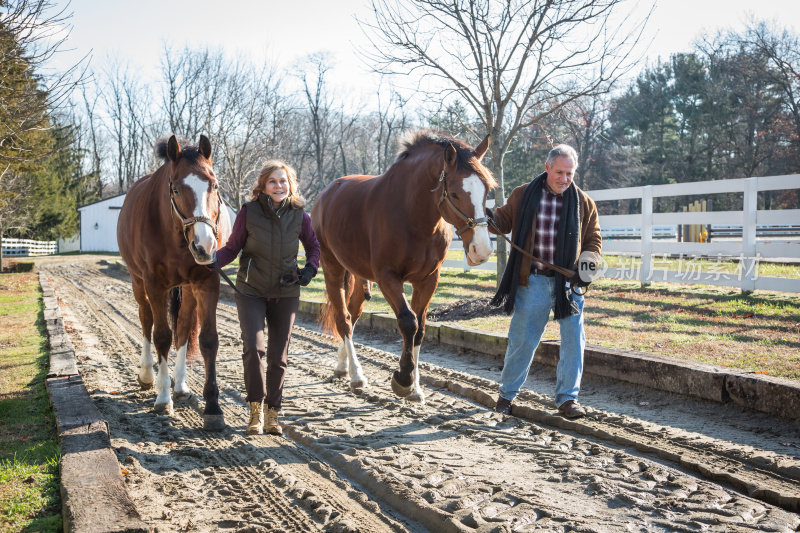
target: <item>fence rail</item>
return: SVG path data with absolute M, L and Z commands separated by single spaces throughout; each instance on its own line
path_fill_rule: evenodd
M 652 282 L 699 284 L 738 287 L 747 292 L 756 289 L 800 293 L 800 279 L 758 276 L 757 264 L 763 260 L 786 260 L 800 263 L 800 209 L 758 210 L 758 193 L 763 191 L 800 189 L 800 175 L 777 176 L 636 187 L 591 191 L 586 192 L 597 203 L 630 199 L 641 199 L 642 213 L 599 216 L 603 239 L 603 254 L 631 256 L 630 266 L 607 267 L 602 277 L 618 279 L 637 280 L 646 285 Z M 683 196 L 709 196 L 716 193 L 743 193 L 743 209 L 739 211 L 653 213 L 653 198 Z M 703 224 L 711 228 L 712 239 L 708 242 L 678 242 L 678 225 Z M 689 260 L 699 258 L 720 260 L 702 262 L 679 262 L 678 270 L 658 267 L 659 258 L 677 258 Z M 470 268 L 464 259 L 445 261 L 444 266 L 463 269 L 494 270 L 497 263 L 491 262 Z M 726 272 L 722 260 L 733 260 L 741 263 L 737 273 Z M 455 238 L 450 249 L 462 249 L 461 242 Z
M 12 257 L 19 257 L 48 255 L 55 254 L 57 250 L 57 245 L 56 241 L 41 241 L 24 239 L 4 238 L 2 241 L 2 252 L 3 256 Z
M 615 226 L 636 227 L 639 239 L 603 239 L 603 254 L 628 254 L 641 257 L 640 265 L 631 269 L 609 268 L 604 276 L 621 279 L 636 279 L 646 284 L 656 281 L 705 284 L 740 287 L 745 293 L 757 289 L 800 292 L 800 279 L 758 277 L 757 268 L 759 260 L 776 259 L 800 260 L 800 238 L 791 238 L 791 234 L 767 236 L 767 226 L 796 227 L 800 216 L 800 209 L 758 210 L 758 193 L 763 191 L 800 189 L 800 175 L 787 175 L 698 182 L 687 184 L 670 184 L 592 191 L 586 192 L 597 203 L 629 199 L 641 199 L 641 213 L 635 214 L 600 216 L 600 226 L 611 234 Z M 660 213 L 653 213 L 653 199 L 661 197 L 694 196 L 708 196 L 722 193 L 743 193 L 743 207 L 741 211 L 711 211 Z M 740 273 L 653 270 L 653 258 L 659 256 L 694 258 L 723 258 L 739 260 Z M 726 239 L 714 239 L 710 242 L 678 242 L 656 238 L 655 227 L 675 224 L 698 224 L 736 228 Z

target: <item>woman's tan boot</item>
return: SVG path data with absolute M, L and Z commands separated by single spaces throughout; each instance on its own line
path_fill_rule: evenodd
M 278 435 L 282 435 L 282 428 L 278 421 L 278 410 L 269 406 L 267 410 L 266 421 L 266 430 L 269 434 Z
M 250 413 L 249 421 L 246 432 L 249 435 L 258 435 L 263 434 L 264 418 L 263 405 L 263 401 L 257 402 L 248 402 Z

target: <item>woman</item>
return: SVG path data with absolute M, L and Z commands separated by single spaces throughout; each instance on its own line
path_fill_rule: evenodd
M 281 161 L 272 160 L 263 165 L 252 191 L 251 200 L 243 205 L 235 220 L 231 236 L 224 247 L 217 252 L 216 261 L 220 267 L 229 263 L 242 251 L 236 283 L 236 300 L 243 344 L 244 379 L 250 413 L 247 434 L 262 434 L 264 430 L 264 403 L 266 403 L 266 429 L 269 434 L 282 435 L 282 428 L 278 422 L 287 363 L 288 345 L 299 302 L 300 286 L 306 286 L 317 273 L 319 263 L 320 247 L 312 227 L 310 216 L 304 211 L 305 201 L 298 193 L 295 169 Z M 305 251 L 306 261 L 302 271 L 297 266 L 298 245 L 301 241 Z M 267 344 L 265 353 L 264 340 L 265 323 L 267 328 Z M 262 359 L 267 354 L 266 378 Z

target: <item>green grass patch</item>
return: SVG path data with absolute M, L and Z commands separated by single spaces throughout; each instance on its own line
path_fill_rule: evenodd
M 32 273 L 18 274 L 0 274 L 0 532 L 29 531 L 54 532 L 62 529 L 58 471 L 60 455 L 53 414 L 45 386 L 45 379 L 49 363 L 48 343 L 37 276 Z

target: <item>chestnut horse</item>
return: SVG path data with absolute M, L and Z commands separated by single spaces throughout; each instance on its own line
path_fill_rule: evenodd
M 353 390 L 366 387 L 367 382 L 357 358 L 352 338 L 353 326 L 361 315 L 365 299 L 369 294 L 369 281 L 375 281 L 394 312 L 404 341 L 398 369 L 393 373 L 392 388 L 396 395 L 424 402 L 424 395 L 419 384 L 419 353 L 424 334 L 427 309 L 437 286 L 441 267 L 452 238 L 452 225 L 462 239 L 469 264 L 476 265 L 485 262 L 493 252 L 485 215 L 485 202 L 489 189 L 497 186 L 490 172 L 480 161 L 488 147 L 488 137 L 474 150 L 460 140 L 437 132 L 425 130 L 406 134 L 400 141 L 399 155 L 391 167 L 381 176 L 350 176 L 339 178 L 326 187 L 315 201 L 311 214 L 313 226 L 321 246 L 321 260 L 328 301 L 321 320 L 342 339 L 335 374 L 343 377 L 349 373 Z M 409 282 L 413 289 L 411 305 L 407 302 L 403 288 L 403 282 Z
M 151 388 L 155 379 L 151 349 L 151 337 L 158 356 L 157 393 L 154 411 L 172 413 L 168 356 L 173 340 L 178 353 L 174 373 L 174 394 L 176 398 L 185 398 L 191 394 L 186 382 L 187 349 L 198 344 L 205 364 L 204 408 L 204 428 L 218 431 L 225 427 L 224 418 L 218 403 L 218 388 L 216 382 L 216 359 L 218 347 L 218 336 L 216 328 L 216 308 L 219 296 L 219 276 L 205 265 L 211 264 L 217 249 L 224 245 L 230 235 L 230 221 L 226 209 L 220 203 L 218 184 L 211 163 L 211 142 L 201 134 L 198 146 L 181 146 L 173 134 L 168 141 L 158 141 L 155 152 L 165 162 L 156 172 L 140 179 L 128 191 L 119 216 L 117 235 L 120 253 L 131 275 L 134 296 L 138 304 L 143 339 L 138 380 L 143 389 Z M 172 296 L 173 305 L 168 305 L 168 296 Z

